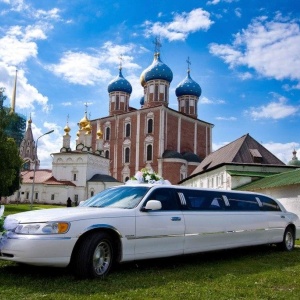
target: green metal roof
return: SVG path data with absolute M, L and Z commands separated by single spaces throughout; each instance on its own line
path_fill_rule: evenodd
M 280 187 L 285 186 L 297 184 L 300 184 L 300 168 L 294 170 L 281 173 L 266 177 L 245 185 L 236 188 L 236 190 L 249 190 L 247 191 L 263 189 Z
M 232 176 L 241 176 L 258 177 L 262 177 L 262 178 L 270 176 L 277 174 L 279 173 L 277 172 L 260 172 L 242 171 L 228 170 L 227 173 Z

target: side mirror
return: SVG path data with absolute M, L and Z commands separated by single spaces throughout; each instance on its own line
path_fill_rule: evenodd
M 162 205 L 160 201 L 156 200 L 149 200 L 146 204 L 146 205 L 143 210 L 145 211 L 152 210 L 160 210 L 162 207 Z

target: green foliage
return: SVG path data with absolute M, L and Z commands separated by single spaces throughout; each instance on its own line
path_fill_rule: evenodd
M 19 155 L 19 150 L 17 145 L 14 139 L 8 137 L 6 133 L 6 129 L 12 117 L 6 109 L 0 108 L 0 158 L 0 196 L 8 196 L 12 194 L 19 188 L 20 180 L 20 169 L 22 164 L 22 160 Z

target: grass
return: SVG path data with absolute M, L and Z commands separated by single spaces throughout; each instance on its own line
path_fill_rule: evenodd
M 274 247 L 253 247 L 207 253 L 182 257 L 135 262 L 121 265 L 106 278 L 102 280 L 75 280 L 68 269 L 23 266 L 10 262 L 0 261 L 0 299 L 51 299 L 55 300 L 64 299 L 162 299 L 206 299 L 298 299 L 300 295 L 300 247 L 296 247 L 293 252 L 283 252 Z

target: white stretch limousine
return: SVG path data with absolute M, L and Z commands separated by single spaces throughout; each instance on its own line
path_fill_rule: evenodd
M 0 240 L 0 259 L 35 265 L 64 267 L 70 264 L 78 277 L 102 277 L 108 273 L 113 263 L 152 258 L 164 257 L 215 250 L 263 244 L 277 244 L 285 250 L 290 251 L 294 248 L 295 238 L 299 238 L 300 223 L 297 215 L 286 211 L 280 203 L 265 195 L 253 193 L 190 188 L 168 185 L 137 184 L 120 186 L 107 189 L 82 203 L 79 207 L 50 209 L 20 213 L 8 216 L 3 227 L 7 230 Z

